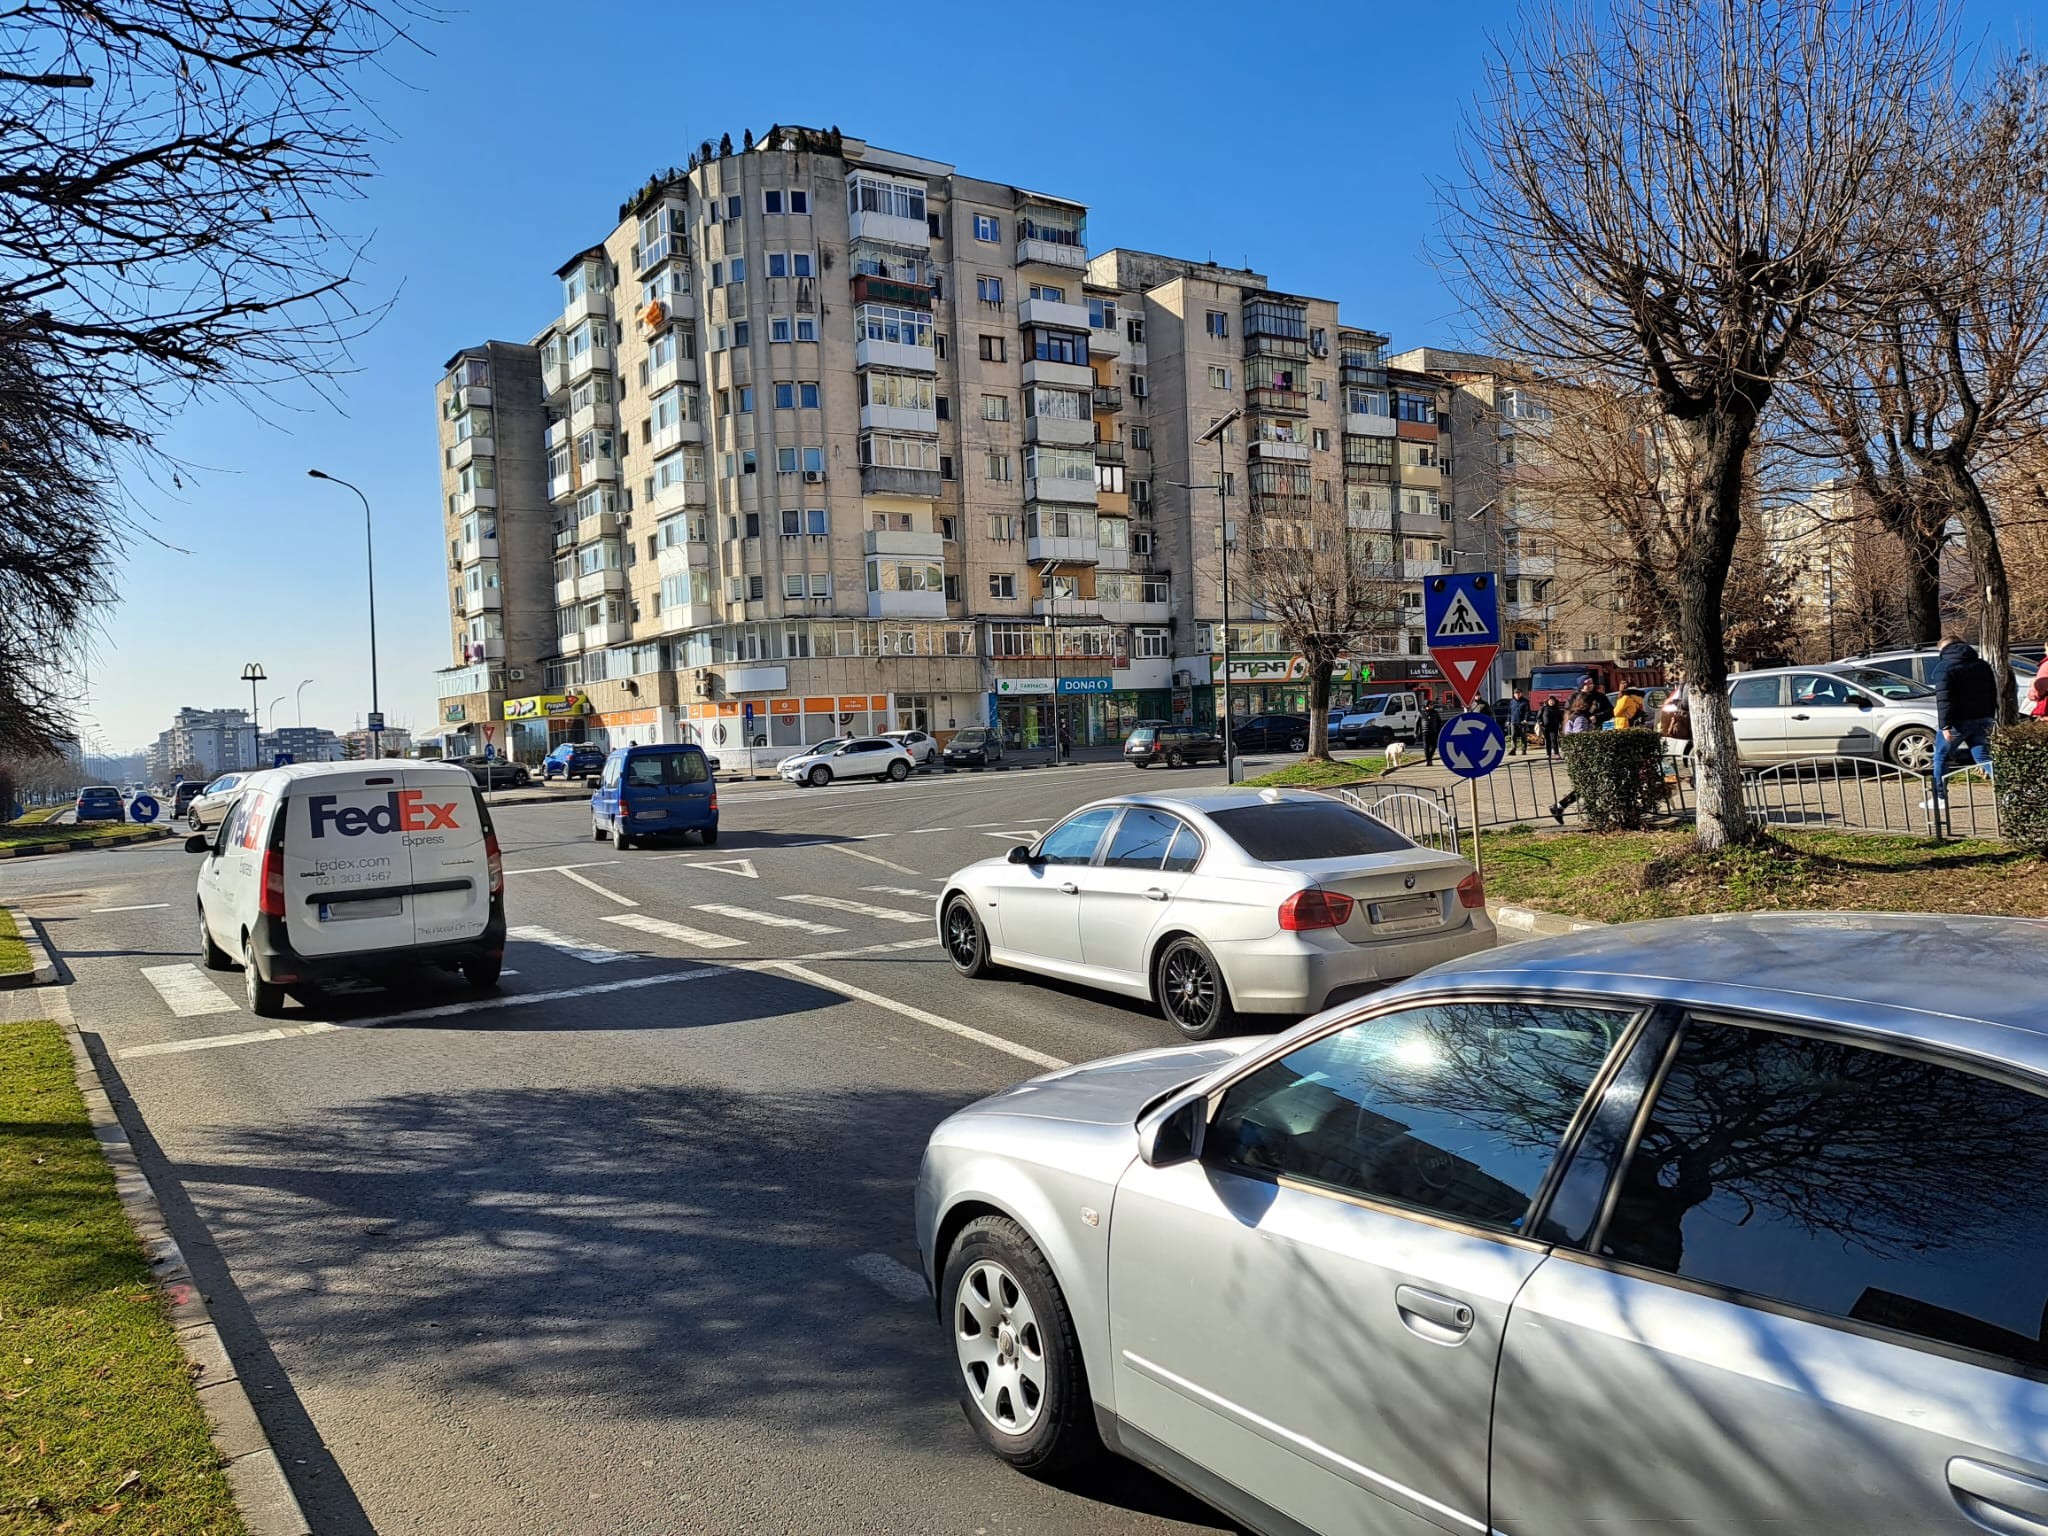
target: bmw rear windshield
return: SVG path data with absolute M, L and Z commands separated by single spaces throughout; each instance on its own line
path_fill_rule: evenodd
M 1333 800 L 1302 801 L 1288 800 L 1209 812 L 1212 822 L 1248 855 L 1257 861 L 1278 863 L 1390 853 L 1410 849 L 1416 845 L 1385 824 Z

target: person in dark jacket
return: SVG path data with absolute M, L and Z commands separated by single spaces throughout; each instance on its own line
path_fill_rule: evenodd
M 1946 799 L 1945 777 L 1952 759 L 1960 756 L 1966 764 L 1973 760 L 1990 773 L 1989 737 L 1996 722 L 1998 678 L 1994 671 L 1963 638 L 1947 636 L 1937 658 L 1940 668 L 1936 680 L 1937 734 L 1933 766 L 1933 796 L 1922 808 L 1932 808 L 1932 802 Z
M 1533 722 L 1530 702 L 1525 688 L 1518 686 L 1513 690 L 1509 721 L 1510 731 L 1510 755 L 1526 754 L 1529 747 L 1529 738 Z M 2044 672 L 2048 672 L 2048 663 L 2044 663 Z
M 1431 700 L 1424 704 L 1419 724 L 1419 742 L 1424 756 L 1425 766 L 1433 764 L 1438 737 L 1444 725 L 1444 718 L 1435 701 Z
M 1561 739 L 1564 731 L 1565 709 L 1561 699 L 1553 694 L 1540 708 L 1538 716 L 1546 758 L 1554 759 L 1559 755 Z

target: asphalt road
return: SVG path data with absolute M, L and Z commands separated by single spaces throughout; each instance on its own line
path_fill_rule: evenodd
M 1045 1066 L 1173 1041 L 1154 1013 L 1051 983 L 958 980 L 932 937 L 931 900 L 948 871 L 1024 839 L 1082 801 L 1131 788 L 1221 783 L 1217 769 L 1144 773 L 1118 765 L 804 790 L 770 783 L 722 788 L 722 842 L 619 852 L 591 839 L 587 808 L 571 803 L 500 808 L 513 938 L 502 996 L 479 1000 L 451 977 L 292 1003 L 284 1036 L 241 1011 L 239 976 L 205 973 L 195 959 L 193 860 L 174 842 L 0 869 L 0 897 L 35 916 L 69 974 L 73 1014 L 102 1063 L 289 1475 L 321 1536 L 675 1532 L 1140 1533 L 1231 1529 L 1223 1519 L 1134 1467 L 1065 1489 L 1022 1478 L 980 1452 L 953 1399 L 950 1358 L 917 1275 L 909 1194 L 928 1129 L 952 1109 Z

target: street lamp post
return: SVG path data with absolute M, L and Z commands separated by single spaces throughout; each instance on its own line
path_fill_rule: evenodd
M 368 583 L 371 701 L 371 715 L 374 721 L 382 715 L 379 701 L 374 582 L 374 559 L 371 511 L 366 495 L 355 485 L 318 469 L 308 469 L 309 477 L 331 482 L 351 490 L 361 501 L 365 515 L 366 567 Z M 381 731 L 373 728 L 370 734 L 370 757 L 381 757 Z
M 1062 749 L 1060 735 L 1061 714 L 1060 685 L 1061 678 L 1056 615 L 1056 592 L 1053 584 L 1058 566 L 1058 561 L 1046 563 L 1039 573 L 1047 607 L 1046 619 L 1053 665 L 1053 753 L 1056 766 L 1062 761 Z
M 258 701 L 257 685 L 268 678 L 259 661 L 246 663 L 240 678 L 249 683 L 251 690 L 251 709 L 250 714 L 252 737 L 250 767 L 258 766 L 256 759 L 260 749 L 260 735 L 261 717 Z
M 1231 541 L 1227 499 L 1224 436 L 1228 428 L 1243 415 L 1243 409 L 1234 407 L 1214 422 L 1197 440 L 1204 443 L 1214 441 L 1218 449 L 1218 476 L 1216 487 L 1219 498 L 1221 571 L 1222 642 L 1221 651 L 1223 671 L 1222 727 L 1226 784 L 1238 782 L 1238 765 L 1234 744 L 1231 677 L 1232 664 L 1230 619 L 1231 599 L 1229 558 Z
M 303 689 L 311 683 L 314 679 L 305 679 L 295 689 L 297 717 L 297 723 L 301 728 L 304 724 L 303 713 Z

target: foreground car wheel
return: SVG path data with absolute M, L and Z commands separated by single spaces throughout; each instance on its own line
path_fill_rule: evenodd
M 484 992 L 494 991 L 498 988 L 502 967 L 502 956 L 477 956 L 462 961 L 461 968 L 463 978 L 472 989 Z
M 257 1017 L 274 1018 L 281 1016 L 284 1010 L 284 992 L 282 988 L 261 978 L 252 942 L 244 940 L 243 968 L 245 981 L 245 998 L 249 1011 Z
M 989 974 L 993 968 L 988 959 L 986 939 L 970 900 L 964 896 L 956 896 L 946 905 L 943 921 L 943 936 L 946 949 L 956 971 L 965 978 L 978 978 Z
M 214 971 L 225 971 L 233 968 L 233 958 L 214 941 L 201 908 L 198 921 L 200 940 L 200 951 L 205 968 Z
M 985 1445 L 1008 1464 L 1036 1475 L 1070 1471 L 1092 1459 L 1101 1447 L 1093 1426 L 1083 1364 L 1066 1302 L 1047 1264 L 1020 1227 L 1004 1216 L 983 1216 L 965 1227 L 948 1255 L 941 1289 L 959 1370 L 963 1411 Z
M 1197 940 L 1185 936 L 1170 943 L 1160 956 L 1155 977 L 1155 993 L 1164 1014 L 1186 1040 L 1199 1041 L 1228 1030 L 1237 1022 L 1222 975 L 1211 953 Z
M 1297 735 L 1289 738 L 1287 750 L 1296 753 L 1306 752 L 1307 747 L 1307 736 Z
M 1178 749 L 1168 752 L 1166 759 L 1166 765 L 1171 769 L 1179 769 L 1185 766 L 1186 758 Z

